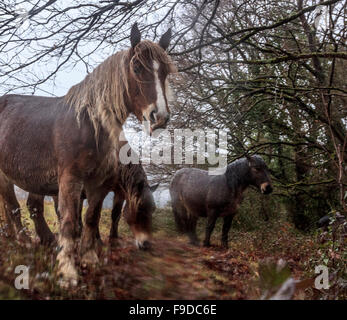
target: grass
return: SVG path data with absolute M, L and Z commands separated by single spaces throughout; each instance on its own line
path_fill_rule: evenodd
M 64 290 L 57 285 L 56 264 L 56 249 L 39 246 L 27 209 L 23 208 L 23 221 L 30 231 L 33 239 L 31 244 L 21 245 L 0 236 L 0 299 L 258 299 L 262 293 L 259 271 L 263 262 L 268 260 L 275 261 L 282 259 L 286 260 L 293 278 L 302 279 L 314 276 L 313 262 L 318 260 L 318 247 L 313 235 L 300 234 L 281 216 L 266 223 L 260 220 L 252 231 L 242 230 L 237 221 L 230 233 L 230 247 L 227 251 L 220 246 L 221 221 L 218 221 L 211 240 L 212 244 L 211 248 L 195 247 L 189 245 L 185 236 L 177 234 L 171 209 L 157 209 L 153 216 L 153 249 L 148 252 L 139 251 L 135 248 L 132 234 L 122 218 L 120 224 L 120 238 L 118 247 L 112 249 L 106 244 L 111 220 L 110 210 L 103 210 L 100 225 L 101 234 L 105 244 L 99 256 L 100 264 L 94 269 L 79 269 L 81 283 L 75 288 Z M 30 267 L 29 290 L 16 290 L 13 285 L 15 280 L 14 267 L 22 264 Z M 52 203 L 45 203 L 45 216 L 53 232 L 58 232 L 58 224 Z M 309 289 L 295 294 L 295 299 L 310 299 L 314 297 L 313 291 Z M 200 219 L 198 226 L 198 233 L 201 239 L 204 233 L 205 219 Z

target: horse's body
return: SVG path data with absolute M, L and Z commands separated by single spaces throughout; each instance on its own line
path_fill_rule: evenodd
M 264 193 L 270 193 L 272 190 L 271 182 L 266 164 L 259 156 L 252 156 L 249 160 L 245 158 L 236 161 L 228 165 L 225 174 L 212 176 L 208 175 L 208 171 L 192 168 L 185 168 L 180 170 L 175 174 L 170 186 L 170 192 L 172 203 L 173 212 L 175 216 L 176 225 L 180 231 L 188 234 L 190 238 L 191 243 L 198 244 L 198 239 L 196 235 L 196 225 L 199 217 L 207 217 L 206 231 L 204 245 L 209 247 L 210 243 L 210 237 L 218 217 L 223 217 L 224 221 L 222 233 L 222 244 L 227 247 L 228 245 L 228 234 L 232 220 L 242 199 L 242 194 L 249 185 L 255 185 Z
M 166 125 L 169 115 L 166 94 L 168 87 L 166 76 L 173 70 L 170 60 L 165 51 L 169 43 L 170 33 L 164 35 L 158 45 L 149 41 L 141 41 L 141 36 L 135 24 L 131 36 L 132 47 L 128 50 L 119 52 L 110 57 L 101 64 L 80 83 L 70 89 L 67 95 L 61 98 L 50 98 L 30 96 L 11 95 L 0 97 L 0 195 L 5 205 L 6 219 L 13 227 L 16 236 L 23 234 L 20 216 L 20 208 L 14 193 L 14 183 L 28 192 L 45 195 L 55 195 L 59 193 L 60 230 L 58 243 L 61 249 L 57 256 L 59 272 L 63 277 L 62 285 L 77 284 L 78 275 L 75 266 L 75 250 L 78 233 L 78 218 L 81 191 L 85 190 L 89 205 L 90 215 L 86 217 L 86 222 L 83 232 L 80 252 L 85 263 L 95 263 L 98 259 L 95 252 L 97 229 L 96 222 L 100 216 L 100 209 L 106 188 L 105 185 L 112 177 L 117 160 L 118 140 L 123 124 L 130 113 L 134 113 L 140 121 L 144 118 L 150 121 L 152 130 Z
M 68 109 L 62 98 L 52 98 L 33 96 L 9 95 L 0 97 L 0 145 L 1 151 L 0 155 L 1 171 L 7 176 L 11 177 L 11 181 L 23 189 L 30 190 L 38 194 L 58 195 L 58 175 L 57 171 L 58 167 L 55 149 L 59 147 L 54 140 L 55 132 L 59 130 L 63 125 L 64 120 L 71 122 L 75 125 L 65 126 L 68 130 L 67 134 L 79 137 L 78 128 L 73 111 Z

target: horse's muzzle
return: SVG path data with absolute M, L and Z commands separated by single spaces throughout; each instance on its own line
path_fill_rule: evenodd
M 265 182 L 267 183 L 262 183 L 260 187 L 262 193 L 265 194 L 270 194 L 273 190 L 272 186 L 270 185 L 272 184 Z
M 137 244 L 138 248 L 142 250 L 146 251 L 151 249 L 151 245 L 150 241 L 146 240 L 144 242 L 140 243 Z
M 169 113 L 165 113 L 167 114 L 161 115 L 157 114 L 155 117 L 155 121 L 152 121 L 151 119 L 151 125 L 152 133 L 155 129 L 162 128 L 166 128 L 168 121 L 169 123 L 170 118 L 170 114 Z

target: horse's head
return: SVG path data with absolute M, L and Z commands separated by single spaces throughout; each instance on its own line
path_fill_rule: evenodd
M 128 89 L 129 103 L 131 110 L 137 117 L 141 121 L 146 121 L 150 124 L 149 127 L 145 126 L 150 133 L 157 128 L 164 128 L 170 117 L 170 112 L 168 103 L 170 92 L 168 77 L 169 74 L 176 70 L 171 60 L 166 51 L 169 45 L 171 37 L 171 30 L 169 29 L 161 38 L 158 44 L 147 40 L 141 41 L 141 35 L 136 23 L 134 24 L 131 31 L 131 49 L 129 50 L 130 56 L 128 76 Z
M 263 159 L 259 156 L 257 155 L 252 155 L 254 156 L 247 157 L 250 169 L 250 178 L 251 184 L 259 188 L 260 190 L 263 194 L 267 194 L 271 193 L 273 189 L 271 180 L 269 170 L 266 164 Z
M 153 186 L 148 185 L 147 181 L 141 181 L 136 187 L 136 189 L 134 193 L 130 195 L 123 210 L 124 210 L 124 216 L 128 224 L 134 235 L 136 244 L 139 249 L 148 250 L 151 246 L 150 241 L 151 233 L 152 219 L 152 215 L 156 208 L 152 192 L 154 192 L 158 186 L 158 184 Z

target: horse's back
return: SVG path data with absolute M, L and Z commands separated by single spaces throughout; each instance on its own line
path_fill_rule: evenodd
M 63 97 L 52 97 L 29 95 L 22 95 L 8 94 L 0 97 L 0 116 L 3 111 L 11 112 L 11 114 L 17 115 L 21 113 L 22 115 L 30 114 L 32 118 L 40 117 L 49 115 L 53 116 L 55 110 L 60 107 L 61 104 L 63 104 Z M 40 112 L 36 114 L 33 114 L 34 111 Z
M 56 174 L 55 164 L 53 132 L 58 113 L 58 109 L 62 102 L 61 98 L 55 98 L 35 96 L 15 95 L 5 95 L 0 98 L 0 169 L 17 185 L 32 192 L 40 193 L 41 185 L 47 194 L 56 192 Z
M 1 113 L 5 108 L 7 104 L 7 97 L 8 97 L 6 94 L 5 96 L 1 96 L 0 99 L 0 115 Z

